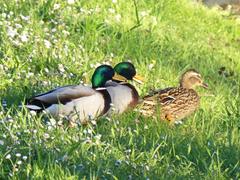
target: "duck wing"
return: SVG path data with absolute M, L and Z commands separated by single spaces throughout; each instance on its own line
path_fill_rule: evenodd
M 65 104 L 75 99 L 79 98 L 93 95 L 96 91 L 90 87 L 81 85 L 76 85 L 78 86 L 66 86 L 57 88 L 50 91 L 33 97 L 27 100 L 27 105 L 34 105 L 42 108 L 46 108 L 52 105 L 53 104 Z
M 149 104 L 156 105 L 157 103 L 156 101 L 158 100 L 162 106 L 163 104 L 167 104 L 171 103 L 174 99 L 175 101 L 175 96 L 174 98 L 176 88 L 172 87 L 168 87 L 170 88 L 155 90 L 151 92 L 146 96 L 143 99 L 143 101 L 147 102 L 147 104 Z

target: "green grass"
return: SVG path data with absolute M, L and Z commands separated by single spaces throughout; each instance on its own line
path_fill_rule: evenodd
M 137 0 L 137 10 L 133 1 L 119 0 L 115 3 L 109 0 L 81 0 L 69 5 L 67 1 L 48 0 L 40 1 L 26 0 L 12 1 L 2 0 L 0 4 L 0 99 L 4 102 L 0 109 L 0 179 L 76 179 L 80 178 L 91 179 L 240 179 L 240 173 L 240 62 L 240 27 L 239 20 L 227 14 L 217 10 L 210 10 L 200 5 L 195 4 L 190 1 L 178 0 Z M 212 94 L 212 97 L 202 97 L 200 109 L 186 120 L 183 124 L 170 129 L 165 123 L 140 116 L 137 112 L 130 112 L 108 119 L 102 118 L 96 126 L 81 127 L 69 129 L 56 127 L 53 120 L 35 116 L 24 109 L 19 109 L 18 105 L 23 103 L 25 98 L 61 85 L 84 83 L 88 83 L 95 67 L 100 63 L 108 62 L 113 65 L 123 60 L 131 60 L 137 68 L 138 73 L 144 76 L 148 81 L 142 86 L 136 85 L 141 96 L 153 88 L 162 88 L 177 85 L 180 74 L 189 68 L 195 68 L 200 72 L 211 88 L 207 91 L 199 89 L 200 94 Z M 218 70 L 222 67 L 226 67 L 224 73 L 232 76 L 221 75 Z M 47 49 L 48 40 L 52 45 Z

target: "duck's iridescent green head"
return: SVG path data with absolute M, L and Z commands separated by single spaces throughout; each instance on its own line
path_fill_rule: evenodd
M 120 62 L 122 63 L 118 63 L 114 68 L 115 72 L 119 75 L 125 78 L 127 79 L 125 80 L 134 80 L 138 82 L 139 83 L 143 83 L 143 78 L 140 76 L 136 74 L 136 70 L 133 64 L 129 62 Z M 117 78 L 116 80 L 118 80 Z
M 114 74 L 114 70 L 111 66 L 107 65 L 102 65 L 98 67 L 97 67 L 94 72 L 92 76 L 92 87 L 95 88 L 104 87 L 106 82 L 109 80 L 112 80 L 113 77 L 115 73 Z

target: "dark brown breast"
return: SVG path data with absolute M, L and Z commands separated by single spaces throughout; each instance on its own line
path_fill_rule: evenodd
M 134 86 L 128 83 L 125 83 L 127 84 L 123 84 L 129 87 L 132 91 L 131 90 L 132 96 L 132 100 L 128 106 L 132 108 L 134 108 L 139 102 L 139 95 L 137 91 Z

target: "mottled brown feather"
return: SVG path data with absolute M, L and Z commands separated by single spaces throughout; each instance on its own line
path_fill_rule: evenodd
M 161 90 L 157 90 L 152 92 L 148 95 L 143 98 L 143 102 L 140 106 L 140 112 L 144 115 L 154 117 L 158 113 L 157 109 L 160 108 L 160 119 L 167 120 L 173 122 L 177 120 L 180 120 L 188 116 L 194 112 L 199 106 L 200 98 L 197 93 L 194 89 L 194 87 L 199 86 L 206 88 L 207 86 L 203 81 L 200 74 L 195 70 L 191 69 L 182 74 L 180 79 L 180 83 L 179 87 L 171 87 Z

